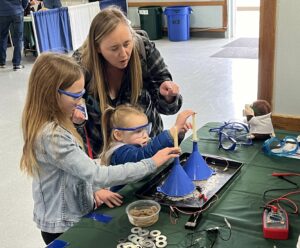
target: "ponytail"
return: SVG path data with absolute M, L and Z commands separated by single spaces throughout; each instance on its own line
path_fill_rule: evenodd
M 112 122 L 112 117 L 115 111 L 115 109 L 111 107 L 109 107 L 103 112 L 102 117 L 101 123 L 102 127 L 103 143 L 103 148 L 101 154 L 100 153 L 101 164 L 103 164 L 107 165 L 107 155 L 106 157 L 107 152 L 111 147 L 111 145 L 113 142 Z

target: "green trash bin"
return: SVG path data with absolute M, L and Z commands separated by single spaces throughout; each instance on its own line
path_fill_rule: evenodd
M 162 37 L 162 14 L 163 12 L 161 7 L 159 6 L 143 6 L 145 7 L 140 7 L 139 6 L 138 11 L 140 18 L 141 29 L 146 31 L 147 32 L 150 39 L 153 40 L 161 39 Z

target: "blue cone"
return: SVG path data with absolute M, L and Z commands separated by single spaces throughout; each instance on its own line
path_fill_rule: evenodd
M 201 155 L 198 149 L 198 146 L 197 141 L 193 141 L 193 150 L 191 154 L 183 167 L 185 171 L 192 181 L 193 180 L 205 180 L 209 178 L 213 173 L 214 172 L 207 164 Z
M 173 167 L 170 173 L 164 183 L 161 187 L 157 187 L 157 191 L 169 196 L 178 197 L 184 196 L 189 194 L 195 190 L 195 187 L 192 181 L 185 172 L 180 164 L 179 159 L 180 158 L 175 158 Z

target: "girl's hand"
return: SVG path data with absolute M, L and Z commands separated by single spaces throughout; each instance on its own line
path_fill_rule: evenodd
M 189 122 L 187 122 L 187 120 L 191 115 L 195 114 L 195 112 L 191 110 L 185 110 L 181 112 L 177 115 L 177 118 L 174 126 L 170 129 L 170 134 L 171 132 L 172 137 L 174 137 L 175 131 L 175 127 L 177 127 L 178 134 L 182 133 L 186 133 L 188 130 L 193 128 L 191 123 Z
M 169 159 L 174 158 L 179 156 L 180 152 L 180 148 L 176 147 L 167 147 L 157 152 L 152 158 L 156 166 L 159 167 L 166 163 Z
M 84 115 L 79 109 L 75 109 L 72 116 L 72 122 L 76 124 L 81 124 L 86 120 Z
M 104 202 L 108 207 L 112 208 L 116 206 L 120 206 L 123 203 L 122 200 L 123 197 L 119 194 L 106 189 L 101 189 L 95 192 L 94 191 L 94 196 L 96 203 L 97 207 L 101 206 Z
M 172 81 L 164 81 L 160 86 L 160 94 L 165 98 L 167 102 L 172 102 L 174 99 L 179 93 L 179 85 Z

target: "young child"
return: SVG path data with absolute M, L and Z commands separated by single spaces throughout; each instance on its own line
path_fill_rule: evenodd
M 177 157 L 180 149 L 168 148 L 160 151 L 151 158 L 135 163 L 129 163 L 125 165 L 111 166 L 101 166 L 87 156 L 83 148 L 81 138 L 73 124 L 71 119 L 76 106 L 85 92 L 83 73 L 79 65 L 66 55 L 45 53 L 37 58 L 30 75 L 26 102 L 23 112 L 22 123 L 24 143 L 22 157 L 20 163 L 21 170 L 34 178 L 32 187 L 34 204 L 34 220 L 42 233 L 42 237 L 47 245 L 75 223 L 79 221 L 81 217 L 93 210 L 94 205 L 93 192 L 98 189 L 135 181 L 153 172 L 171 158 Z
M 148 123 L 148 119 L 141 108 L 127 104 L 117 106 L 115 109 L 111 108 L 106 109 L 102 117 L 102 123 L 104 142 L 103 150 L 100 156 L 101 160 L 101 164 L 112 165 L 129 162 L 137 162 L 145 158 L 149 158 L 162 149 L 168 147 L 173 147 L 174 145 L 175 128 L 177 128 L 178 135 L 184 134 L 191 126 L 191 124 L 186 122 L 188 117 L 195 113 L 191 110 L 186 110 L 178 114 L 176 122 L 174 126 L 170 130 L 166 130 L 156 136 L 151 141 L 149 138 L 149 133 L 151 129 L 151 123 Z M 123 186 L 110 188 L 113 191 L 117 191 Z

